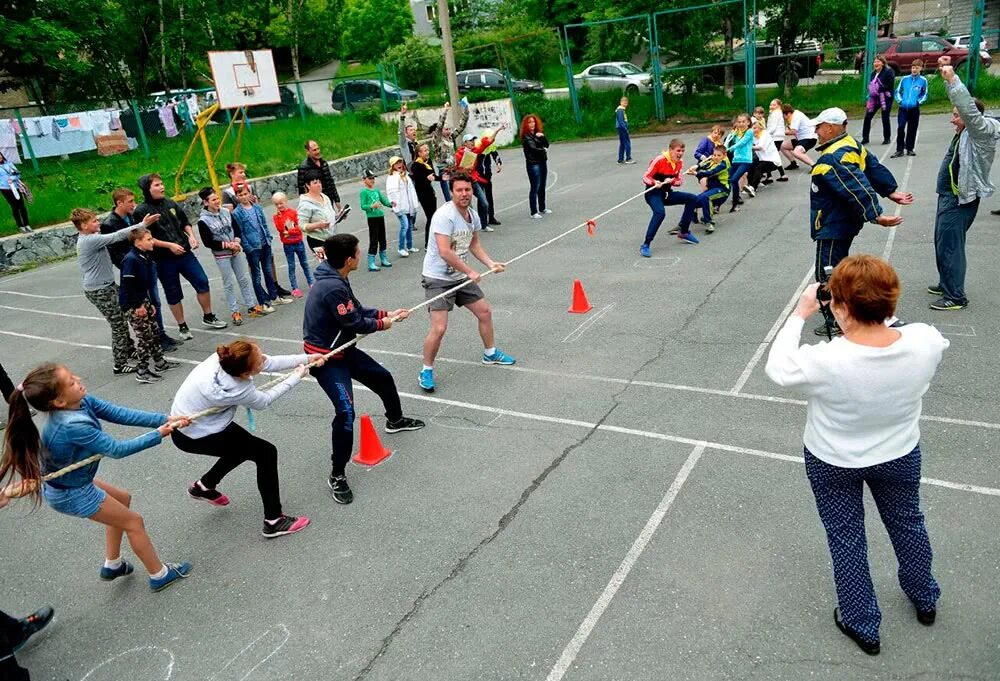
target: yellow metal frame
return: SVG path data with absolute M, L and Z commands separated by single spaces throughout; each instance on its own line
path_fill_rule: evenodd
M 200 141 L 205 158 L 206 165 L 211 185 L 217 194 L 221 197 L 221 189 L 215 169 L 215 163 L 222 151 L 234 124 L 239 120 L 234 157 L 234 161 L 239 160 L 242 138 L 246 120 L 246 113 L 244 108 L 238 109 L 231 119 L 219 145 L 214 154 L 210 150 L 205 128 L 219 109 L 219 103 L 215 103 L 199 113 L 195 120 L 196 132 L 183 159 L 175 177 L 175 193 L 174 200 L 181 201 L 188 197 L 181 191 L 181 178 L 197 143 Z

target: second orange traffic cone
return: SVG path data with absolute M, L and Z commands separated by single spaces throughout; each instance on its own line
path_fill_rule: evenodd
M 363 414 L 361 418 L 360 441 L 359 449 L 352 458 L 353 463 L 368 466 L 374 466 L 380 464 L 394 453 L 383 446 L 368 414 Z
M 571 313 L 585 313 L 593 309 L 587 298 L 581 282 L 578 278 L 574 280 L 571 306 L 568 311 Z

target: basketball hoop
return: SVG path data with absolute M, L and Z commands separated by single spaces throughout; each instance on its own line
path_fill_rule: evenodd
M 219 97 L 219 107 L 223 109 L 235 109 L 266 104 L 276 104 L 281 102 L 277 76 L 271 50 L 240 50 L 238 51 L 213 51 L 208 53 L 214 84 Z

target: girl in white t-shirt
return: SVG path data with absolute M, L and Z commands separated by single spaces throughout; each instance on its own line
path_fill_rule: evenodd
M 386 193 L 392 204 L 392 208 L 400 222 L 400 227 L 398 243 L 398 252 L 401 257 L 407 257 L 412 253 L 419 252 L 418 248 L 413 247 L 412 232 L 414 228 L 419 204 L 414 184 L 408 174 L 405 161 L 397 156 L 393 156 L 389 162 L 390 172 L 386 181 Z

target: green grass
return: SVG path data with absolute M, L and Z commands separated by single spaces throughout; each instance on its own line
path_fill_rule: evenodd
M 57 158 L 39 159 L 41 175 L 33 176 L 30 161 L 23 161 L 20 166 L 25 180 L 34 193 L 35 202 L 28 207 L 32 226 L 37 227 L 66 221 L 73 207 L 85 207 L 101 211 L 111 210 L 110 192 L 119 185 L 138 192 L 137 179 L 145 173 L 158 172 L 163 176 L 169 193 L 174 193 L 174 179 L 191 139 L 189 134 L 170 139 L 159 136 L 150 139 L 150 158 L 146 158 L 140 149 L 116 156 L 102 157 L 93 152 L 72 155 L 65 163 Z M 370 116 L 341 115 L 337 116 L 309 116 L 305 122 L 299 118 L 255 123 L 244 133 L 239 161 L 247 165 L 249 174 L 253 177 L 293 170 L 304 158 L 303 143 L 307 138 L 318 139 L 323 149 L 324 158 L 333 159 L 388 146 L 396 142 L 395 126 L 374 122 Z M 190 192 L 209 183 L 203 152 L 198 144 L 181 180 L 181 191 Z M 222 182 L 226 179 L 225 164 L 234 159 L 235 139 L 230 137 L 215 167 Z M 0 236 L 17 232 L 9 211 L 0 209 Z M 210 148 L 215 152 L 226 126 L 212 126 L 208 131 Z

